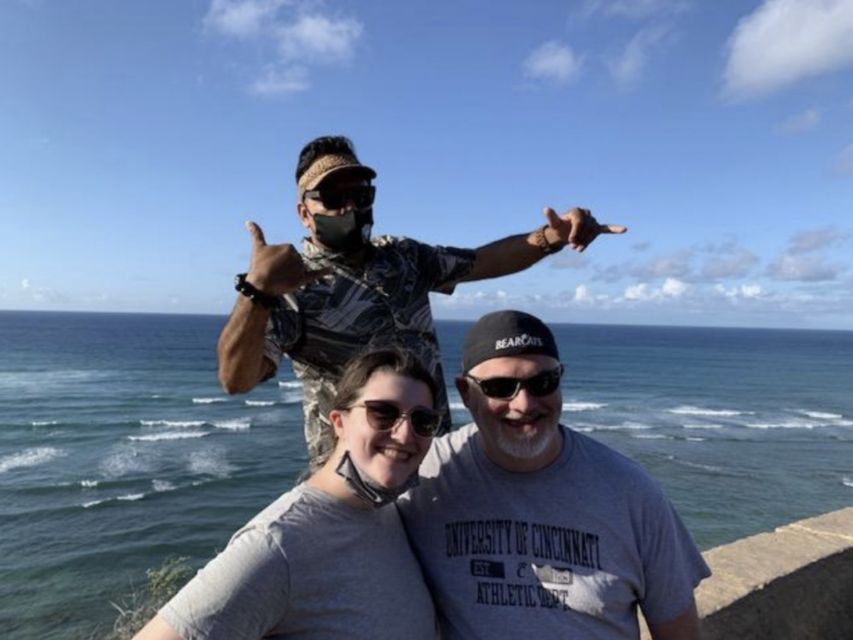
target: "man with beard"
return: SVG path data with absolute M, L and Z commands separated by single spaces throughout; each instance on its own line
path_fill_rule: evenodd
M 420 484 L 396 502 L 437 606 L 446 639 L 541 638 L 627 639 L 639 637 L 637 606 L 643 611 L 654 640 L 696 640 L 700 635 L 693 588 L 711 573 L 675 511 L 657 484 L 636 464 L 596 440 L 560 424 L 562 367 L 553 334 L 538 318 L 519 311 L 499 311 L 482 317 L 467 334 L 463 347 L 462 373 L 455 383 L 475 422 L 436 440 L 420 468 Z
M 306 439 L 312 468 L 321 465 L 332 447 L 331 428 L 325 420 L 343 364 L 363 349 L 391 343 L 412 350 L 435 376 L 440 390 L 435 407 L 442 413 L 445 430 L 451 423 L 428 296 L 431 290 L 450 294 L 457 283 L 497 277 L 520 271 L 568 245 L 581 252 L 601 233 L 624 233 L 625 227 L 599 224 L 587 210 L 575 208 L 559 217 L 553 209 L 546 209 L 547 224 L 531 232 L 508 237 L 472 250 L 427 245 L 407 238 L 371 237 L 376 171 L 360 163 L 349 139 L 340 136 L 317 138 L 302 149 L 296 171 L 298 217 L 310 234 L 304 241 L 302 255 L 290 244 L 268 245 L 258 224 L 247 223 L 253 242 L 249 271 L 237 276 L 236 288 L 241 294 L 221 335 L 218 348 L 220 380 L 228 393 L 245 392 L 274 375 L 284 353 L 292 359 L 294 372 L 303 382 Z

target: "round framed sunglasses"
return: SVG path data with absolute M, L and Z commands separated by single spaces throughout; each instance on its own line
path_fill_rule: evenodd
M 402 421 L 408 417 L 415 433 L 419 436 L 427 438 L 433 437 L 438 432 L 441 422 L 441 413 L 425 407 L 416 407 L 407 412 L 402 410 L 398 405 L 391 401 L 381 400 L 366 400 L 361 404 L 351 405 L 351 408 L 364 408 L 368 424 L 374 429 L 380 431 L 391 431 Z
M 495 399 L 510 400 L 516 397 L 522 388 L 526 389 L 532 396 L 539 397 L 547 396 L 557 390 L 564 370 L 562 364 L 553 369 L 540 372 L 528 378 L 498 377 L 483 379 L 467 374 L 465 376 L 475 382 L 487 397 Z

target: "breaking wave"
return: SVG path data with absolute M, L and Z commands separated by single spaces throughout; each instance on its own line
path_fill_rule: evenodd
M 31 467 L 43 464 L 52 460 L 58 457 L 66 455 L 66 451 L 52 447 L 38 447 L 32 448 L 0 458 L 0 474 L 14 469 Z

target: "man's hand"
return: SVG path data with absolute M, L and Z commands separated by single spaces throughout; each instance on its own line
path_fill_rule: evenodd
M 547 219 L 550 231 L 547 239 L 551 242 L 561 241 L 566 243 L 573 249 L 581 253 L 601 234 L 621 234 L 627 232 L 627 227 L 619 225 L 601 224 L 593 217 L 589 210 L 576 207 L 559 216 L 551 207 L 545 207 L 544 212 Z
M 252 237 L 252 249 L 250 267 L 246 280 L 262 292 L 271 295 L 280 295 L 291 292 L 330 273 L 330 269 L 308 270 L 300 254 L 291 244 L 267 245 L 262 229 L 255 223 L 247 220 L 246 227 Z

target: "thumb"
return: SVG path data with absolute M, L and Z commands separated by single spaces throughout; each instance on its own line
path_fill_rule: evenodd
M 549 207 L 545 207 L 543 210 L 543 214 L 544 214 L 547 220 L 549 226 L 553 228 L 557 228 L 562 221 L 555 211 L 555 210 Z
M 264 234 L 259 225 L 252 221 L 246 221 L 245 226 L 252 237 L 253 248 L 256 248 L 266 246 L 266 242 Z

